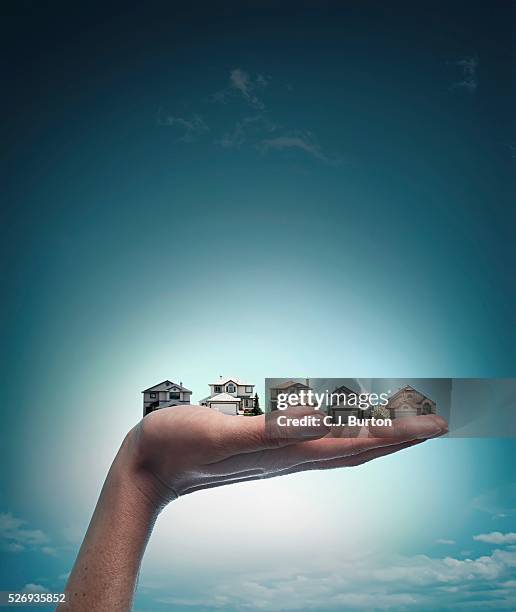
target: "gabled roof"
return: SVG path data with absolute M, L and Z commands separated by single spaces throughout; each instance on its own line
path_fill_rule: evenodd
M 220 393 L 204 400 L 208 402 L 208 403 L 217 402 L 225 402 L 240 403 L 240 398 L 232 396 L 232 395 L 225 393 Z
M 333 393 L 338 394 L 344 394 L 351 393 L 349 394 L 359 395 L 359 393 L 344 385 L 341 385 L 332 392 L 333 395 Z
M 281 383 L 280 383 L 273 387 L 270 388 L 275 389 L 284 389 L 296 386 L 301 387 L 307 389 L 311 388 L 310 387 L 303 383 L 297 382 L 292 380 L 288 380 L 288 381 Z
M 249 383 L 245 382 L 240 379 L 236 377 L 225 377 L 221 378 L 217 381 L 212 383 L 209 383 L 210 386 L 215 385 L 220 385 L 222 386 L 230 382 L 232 382 L 239 386 L 250 386 L 254 387 L 256 385 Z
M 400 394 L 407 391 L 416 393 L 418 395 L 423 398 L 432 402 L 434 401 L 432 400 L 422 393 L 411 386 L 407 385 L 397 390 L 393 395 L 389 397 L 389 402 Z
M 179 384 L 172 382 L 168 379 L 160 383 L 142 391 L 142 393 L 154 391 L 164 391 L 168 390 L 172 387 L 175 387 L 181 391 L 191 393 L 193 392 Z

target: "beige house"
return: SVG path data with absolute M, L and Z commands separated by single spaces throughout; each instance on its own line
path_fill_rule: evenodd
M 218 381 L 209 384 L 210 388 L 210 395 L 200 401 L 200 404 L 229 415 L 243 415 L 247 412 L 251 412 L 254 408 L 254 385 L 243 381 L 235 377 L 229 378 L 225 378 L 221 376 Z
M 405 416 L 416 416 L 430 414 L 436 414 L 436 403 L 409 385 L 400 389 L 391 396 L 386 407 L 390 412 L 392 418 L 397 418 Z
M 182 386 L 182 381 L 179 384 L 166 380 L 143 391 L 143 417 L 155 410 L 165 407 L 174 406 L 191 403 L 191 391 Z

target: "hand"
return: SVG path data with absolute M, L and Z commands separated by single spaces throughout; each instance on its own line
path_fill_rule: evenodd
M 228 416 L 208 408 L 197 406 L 179 406 L 158 410 L 145 417 L 129 436 L 127 447 L 128 466 L 140 491 L 154 504 L 162 506 L 172 499 L 201 489 L 255 479 L 266 478 L 308 470 L 355 466 L 414 445 L 447 432 L 447 424 L 442 418 L 434 415 L 411 417 L 395 420 L 392 427 L 377 427 L 369 431 L 369 437 L 339 438 L 328 437 L 329 429 L 322 422 L 322 414 L 309 408 L 299 408 L 256 417 Z M 299 417 L 305 415 L 315 416 L 320 423 L 310 428 L 279 427 L 273 417 L 289 415 Z
M 318 413 L 309 408 L 293 409 L 295 416 L 310 415 L 319 417 L 319 421 L 311 427 L 280 427 L 276 419 L 289 411 L 254 417 L 228 416 L 196 405 L 161 409 L 145 417 L 126 437 L 110 470 L 82 546 L 66 587 L 66 603 L 60 604 L 57 610 L 78 612 L 129 611 L 144 549 L 159 511 L 171 499 L 205 488 L 260 478 L 265 478 L 307 470 L 356 466 L 447 432 L 446 421 L 434 415 L 402 418 L 394 422 L 393 427 L 370 429 L 366 437 L 340 438 L 330 437 Z

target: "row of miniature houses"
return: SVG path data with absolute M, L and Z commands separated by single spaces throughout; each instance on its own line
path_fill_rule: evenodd
M 385 416 L 392 418 L 430 414 L 436 414 L 436 403 L 409 385 L 405 385 L 390 396 L 385 407 Z M 371 407 L 362 411 L 357 407 L 345 405 L 344 398 L 351 396 L 357 396 L 360 392 L 355 391 L 344 385 L 340 385 L 332 391 L 333 395 L 342 397 L 340 401 L 327 407 L 328 412 L 334 417 L 338 415 L 343 416 L 372 416 L 375 410 Z M 308 379 L 304 381 L 296 380 L 283 380 L 269 388 L 269 406 L 271 411 L 277 410 L 278 398 L 280 394 L 287 396 L 292 394 L 299 395 L 302 391 L 307 392 L 313 390 Z
M 229 415 L 245 415 L 261 413 L 258 397 L 254 390 L 255 385 L 243 381 L 236 377 L 226 378 L 221 376 L 218 381 L 209 384 L 211 394 L 201 400 L 199 404 Z M 143 412 L 144 416 L 155 410 L 166 407 L 191 404 L 192 391 L 183 386 L 182 381 L 179 384 L 166 380 L 143 391 Z M 386 408 L 392 418 L 405 416 L 436 413 L 436 403 L 420 392 L 407 384 L 390 396 Z M 283 380 L 269 388 L 269 407 L 272 412 L 277 409 L 277 398 L 280 393 L 288 395 L 311 390 L 310 382 L 307 378 L 303 383 L 298 380 Z M 358 415 L 360 411 L 356 408 L 349 408 L 340 404 L 329 406 L 329 411 L 334 414 L 337 412 Z M 345 386 L 340 386 L 333 391 L 334 394 L 357 395 L 355 391 Z M 373 409 L 365 411 L 368 415 Z
M 210 390 L 210 395 L 200 400 L 199 404 L 229 415 L 243 415 L 255 413 L 259 407 L 258 398 L 254 390 L 255 385 L 243 381 L 235 377 L 227 378 L 221 377 L 215 382 L 209 384 Z M 155 410 L 166 407 L 191 404 L 192 391 L 183 386 L 183 382 L 177 383 L 166 380 L 143 391 L 143 412 L 144 416 Z

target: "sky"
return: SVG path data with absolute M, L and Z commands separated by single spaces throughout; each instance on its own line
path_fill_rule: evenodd
M 265 377 L 514 377 L 516 313 L 513 174 L 516 140 L 512 115 L 512 17 L 508 1 L 480 6 L 467 2 L 431 3 L 256 2 L 95 4 L 87 7 L 24 2 L 8 8 L 3 25 L 5 102 L 2 157 L 3 176 L 2 425 L 0 429 L 0 590 L 59 590 L 64 586 L 106 473 L 124 435 L 142 416 L 142 390 L 164 379 L 184 382 L 198 401 L 218 375 L 237 376 L 255 383 L 262 397 Z M 435 440 L 354 470 L 300 475 L 207 491 L 174 502 L 160 517 L 142 567 L 134 610 L 287 609 L 514 609 L 516 605 L 516 447 L 513 439 L 455 439 Z

